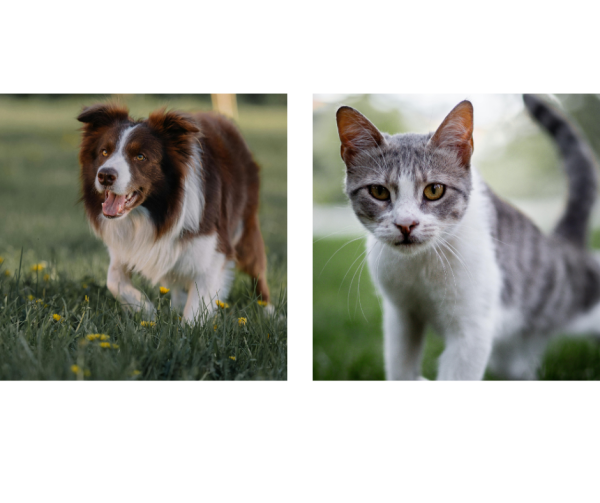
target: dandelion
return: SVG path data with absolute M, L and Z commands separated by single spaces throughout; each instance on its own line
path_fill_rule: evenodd
M 230 356 L 229 358 L 234 361 L 236 360 L 236 357 L 234 356 Z
M 97 334 L 99 335 L 99 339 L 102 341 L 106 341 L 106 340 L 110 339 L 110 336 L 109 336 L 105 334 Z
M 50 279 L 50 275 L 48 274 L 44 274 L 43 279 L 43 281 L 48 282 Z
M 159 289 L 161 294 L 163 295 L 167 294 L 170 290 L 171 289 L 161 286 Z
M 115 349 L 119 349 L 119 345 L 117 344 L 112 344 L 112 348 Z
M 88 341 L 93 341 L 98 339 L 100 338 L 100 334 L 88 334 L 87 336 L 86 334 L 86 339 L 90 340 Z
M 218 325 L 215 324 L 213 328 L 214 328 L 214 331 L 217 331 Z
M 31 267 L 31 271 L 34 272 L 38 272 L 43 270 L 46 268 L 47 264 L 46 262 L 41 262 L 37 264 L 35 264 Z
M 111 346 L 112 345 L 108 342 L 100 342 L 100 347 L 105 348 L 110 348 Z
M 91 371 L 89 369 L 85 369 L 87 370 L 84 370 L 84 376 L 86 377 L 90 377 L 91 375 Z
M 141 371 L 137 370 L 133 370 L 131 374 L 133 376 L 137 376 L 141 374 Z
M 80 371 L 80 367 L 77 365 L 75 364 L 70 367 L 70 368 L 72 372 L 76 374 Z
M 53 316 L 52 316 L 55 321 L 60 321 L 62 320 L 62 316 L 58 314 L 53 314 Z
M 0 263 L 1 265 L 4 261 L 4 258 L 0 256 Z
M 141 326 L 146 327 L 151 327 L 155 326 L 155 322 L 149 321 L 141 321 Z
M 239 319 L 238 317 L 238 322 L 239 326 L 243 326 L 246 325 L 247 321 L 247 318 L 241 317 Z
M 218 307 L 222 309 L 231 307 L 229 305 L 229 304 L 222 302 L 218 300 L 215 301 L 215 302 Z
M 266 307 L 268 304 L 268 302 L 262 300 L 258 300 L 257 302 L 259 306 L 264 307 Z
M 41 299 L 37 299 L 35 302 L 38 304 L 42 304 L 45 302 Z
M 8 276 L 12 275 L 11 274 L 9 270 L 5 270 L 4 273 L 4 275 L 8 277 Z
M 28 299 L 29 301 L 33 301 L 35 297 L 31 294 L 29 296 L 28 294 Z
M 85 303 L 89 303 L 89 297 L 86 295 L 85 294 L 84 301 Z

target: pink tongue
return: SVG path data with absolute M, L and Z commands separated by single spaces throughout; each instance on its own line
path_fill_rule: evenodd
M 108 196 L 102 205 L 103 213 L 107 216 L 117 216 L 122 213 L 125 207 L 126 199 L 126 195 L 117 195 L 112 192 L 108 192 Z

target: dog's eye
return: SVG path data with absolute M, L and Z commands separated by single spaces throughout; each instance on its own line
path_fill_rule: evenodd
M 105 158 L 106 157 L 109 155 L 107 150 L 105 149 L 102 150 L 102 154 Z
M 146 159 L 144 155 L 143 154 L 139 154 L 134 158 L 139 161 L 144 161 Z

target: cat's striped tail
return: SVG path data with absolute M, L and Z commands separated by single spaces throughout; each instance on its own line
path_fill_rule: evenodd
M 596 161 L 591 149 L 582 135 L 573 124 L 556 109 L 534 95 L 524 95 L 523 99 L 527 108 L 531 114 L 549 133 L 556 141 L 563 159 L 569 185 L 569 190 L 567 208 L 553 232 L 579 247 L 584 247 L 587 241 L 589 219 L 597 193 Z

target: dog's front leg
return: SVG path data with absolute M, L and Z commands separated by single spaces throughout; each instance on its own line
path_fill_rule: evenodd
M 107 286 L 109 290 L 121 303 L 125 307 L 137 311 L 142 311 L 147 319 L 151 320 L 155 319 L 156 311 L 153 305 L 146 295 L 141 292 L 134 287 L 131 281 L 131 275 L 121 263 L 111 257 L 107 279 Z
M 216 290 L 212 292 L 212 296 L 206 284 L 206 277 L 203 276 L 195 278 L 195 281 L 190 285 L 187 297 L 187 301 L 183 312 L 184 318 L 187 322 L 192 323 L 197 320 L 200 313 L 206 308 L 209 313 L 215 310 L 217 306 L 215 302 L 217 300 L 216 295 Z

